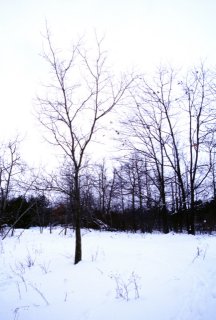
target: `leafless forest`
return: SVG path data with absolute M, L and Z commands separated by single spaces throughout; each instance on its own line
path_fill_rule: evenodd
M 84 227 L 111 230 L 151 232 L 157 230 L 166 233 L 172 231 L 193 234 L 200 232 L 210 233 L 216 229 L 215 201 L 216 197 L 216 151 L 215 130 L 216 108 L 216 73 L 214 68 L 209 69 L 204 63 L 185 71 L 178 71 L 171 67 L 161 66 L 151 75 L 139 74 L 123 74 L 116 76 L 110 71 L 107 54 L 103 47 L 103 40 L 96 37 L 93 49 L 89 52 L 81 42 L 76 43 L 70 53 L 57 50 L 53 44 L 49 31 L 47 30 L 43 55 L 45 62 L 50 69 L 50 80 L 43 89 L 36 106 L 38 120 L 46 131 L 48 143 L 52 144 L 62 165 L 50 174 L 41 170 L 29 168 L 19 151 L 21 140 L 17 137 L 1 144 L 0 155 L 0 223 L 3 236 L 7 235 L 4 231 L 5 225 L 12 230 L 19 227 L 28 228 L 32 226 L 49 227 L 59 224 L 66 227 L 76 228 L 75 264 L 82 258 L 80 229 Z M 109 129 L 109 118 L 115 111 L 118 115 L 118 125 L 113 128 L 113 139 L 119 150 L 119 156 L 113 155 L 115 159 L 112 169 L 107 163 L 105 155 L 99 163 L 92 162 L 88 149 L 93 143 L 96 149 L 101 147 L 96 144 Z

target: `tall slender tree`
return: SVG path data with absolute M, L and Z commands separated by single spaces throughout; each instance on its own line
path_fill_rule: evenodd
M 75 231 L 76 238 L 75 245 L 75 258 L 74 263 L 77 264 L 82 258 L 81 231 L 81 208 L 79 179 L 87 149 L 91 141 L 103 124 L 103 120 L 116 105 L 121 102 L 127 90 L 133 81 L 131 76 L 129 80 L 124 76 L 118 81 L 114 81 L 114 77 L 109 74 L 106 59 L 106 53 L 102 49 L 103 39 L 99 39 L 95 36 L 95 50 L 90 52 L 79 41 L 74 45 L 69 55 L 63 55 L 62 51 L 54 49 L 50 33 L 47 28 L 45 37 L 46 43 L 46 49 L 43 56 L 50 68 L 51 74 L 51 83 L 47 84 L 48 89 L 45 95 L 38 98 L 40 108 L 38 112 L 40 122 L 49 131 L 48 139 L 51 143 L 59 147 L 73 167 L 74 171 L 73 176 L 73 198 L 76 224 Z

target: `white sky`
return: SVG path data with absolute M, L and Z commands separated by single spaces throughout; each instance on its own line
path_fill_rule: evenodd
M 117 69 L 129 69 L 133 67 L 143 72 L 151 70 L 162 62 L 170 63 L 174 66 L 191 66 L 198 63 L 202 59 L 206 59 L 209 64 L 215 65 L 216 47 L 215 33 L 216 27 L 216 0 L 210 0 L 0 0 L 0 39 L 1 43 L 0 58 L 0 134 L 2 138 L 14 135 L 15 131 L 27 135 L 24 147 L 24 157 L 29 161 L 33 159 L 39 159 L 41 154 L 43 161 L 48 158 L 47 145 L 41 143 L 39 127 L 35 125 L 36 122 L 32 115 L 35 96 L 45 72 L 44 63 L 40 55 L 42 48 L 42 34 L 45 28 L 45 18 L 58 42 L 63 44 L 68 43 L 79 34 L 88 33 L 95 29 L 100 34 L 106 34 L 105 43 L 109 58 Z

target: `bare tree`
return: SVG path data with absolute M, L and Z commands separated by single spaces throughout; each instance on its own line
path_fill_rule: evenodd
M 190 233 L 195 234 L 194 217 L 196 194 L 211 171 L 212 162 L 210 157 L 210 165 L 207 157 L 204 157 L 204 150 L 210 138 L 212 130 L 210 130 L 214 122 L 215 114 L 212 114 L 212 109 L 213 97 L 210 88 L 211 82 L 212 82 L 208 71 L 204 69 L 204 65 L 189 72 L 184 82 L 181 84 L 184 91 L 183 108 L 187 114 L 187 127 L 186 131 L 188 134 L 188 157 L 189 161 L 188 170 L 188 181 L 190 212 L 188 231 Z
M 185 212 L 188 232 L 194 234 L 195 230 L 194 225 L 194 217 L 195 203 L 196 199 L 202 191 L 202 187 L 211 170 L 212 162 L 212 151 L 210 161 L 207 160 L 205 148 L 213 131 L 215 112 L 213 112 L 212 103 L 213 99 L 210 83 L 212 84 L 212 79 L 208 71 L 202 66 L 188 72 L 187 76 L 179 81 L 180 74 L 177 75 L 172 69 L 164 68 L 160 68 L 153 79 L 149 79 L 141 76 L 137 82 L 136 91 L 132 90 L 133 104 L 133 114 L 129 118 L 126 124 L 129 138 L 125 143 L 129 147 L 144 155 L 148 159 L 148 163 L 153 164 L 155 169 L 154 181 L 157 182 L 163 207 L 165 208 L 167 198 L 174 202 L 170 207 L 177 209 L 178 213 Z M 171 188 L 168 190 L 166 182 L 172 182 Z M 179 218 L 179 227 L 182 228 L 182 222 Z
M 94 179 L 95 183 L 94 183 L 97 196 L 98 208 L 101 213 L 103 218 L 107 219 L 108 216 L 110 216 L 110 211 L 111 209 L 114 196 L 116 187 L 116 171 L 114 168 L 112 173 L 108 174 L 108 169 L 106 165 L 105 159 L 103 159 L 102 163 L 95 166 L 95 175 L 94 173 L 95 178 Z M 110 222 L 112 222 L 111 219 Z
M 213 199 L 216 199 L 216 152 L 215 148 L 216 146 L 215 137 L 215 132 L 213 132 L 211 136 L 209 141 L 207 141 L 206 146 L 207 144 L 207 149 L 209 154 L 209 158 L 210 176 L 210 192 L 211 194 L 211 189 L 213 189 Z
M 48 89 L 45 97 L 39 97 L 38 100 L 40 104 L 39 113 L 40 121 L 49 133 L 48 140 L 61 149 L 63 153 L 74 168 L 73 181 L 74 187 L 73 198 L 76 221 L 75 265 L 82 259 L 81 233 L 80 226 L 81 218 L 79 178 L 87 148 L 95 135 L 103 125 L 103 119 L 117 104 L 121 102 L 133 79 L 128 80 L 125 76 L 115 85 L 113 78 L 109 73 L 106 63 L 106 54 L 102 49 L 102 40 L 95 39 L 95 52 L 93 53 L 87 50 L 78 41 L 73 47 L 68 57 L 63 56 L 61 51 L 54 49 L 49 31 L 47 29 L 46 38 L 47 49 L 44 54 L 44 59 L 48 64 L 52 74 L 51 78 L 52 82 L 48 85 Z
M 124 142 L 130 149 L 143 156 L 151 167 L 151 173 L 149 177 L 159 191 L 159 203 L 163 225 L 163 230 L 166 234 L 168 231 L 167 215 L 166 184 L 166 174 L 167 160 L 165 152 L 165 145 L 167 142 L 168 137 L 167 130 L 164 129 L 165 121 L 164 113 L 157 96 L 160 92 L 156 93 L 149 85 L 144 78 L 140 77 L 136 90 L 132 92 L 133 102 L 133 113 L 124 123 L 125 131 L 125 135 L 128 139 Z
M 5 212 L 8 200 L 11 194 L 19 193 L 18 187 L 21 181 L 20 177 L 24 170 L 24 164 L 21 159 L 19 152 L 19 144 L 20 142 L 18 136 L 17 138 L 12 139 L 7 143 L 2 143 L 0 147 L 0 219 L 2 219 Z

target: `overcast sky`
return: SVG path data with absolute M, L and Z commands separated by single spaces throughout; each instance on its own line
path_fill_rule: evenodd
M 35 96 L 45 71 L 44 63 L 40 55 L 42 48 L 42 34 L 45 28 L 46 19 L 57 43 L 64 45 L 71 42 L 78 35 L 87 34 L 95 29 L 100 34 L 105 34 L 105 44 L 109 57 L 115 68 L 122 69 L 129 69 L 133 67 L 143 72 L 150 70 L 162 63 L 169 63 L 177 67 L 194 65 L 205 59 L 211 65 L 215 65 L 216 49 L 215 31 L 216 27 L 216 0 L 211 0 L 0 0 L 0 39 L 1 43 L 0 58 L 0 131 L 1 137 L 14 135 L 16 131 L 26 135 L 25 150 L 25 157 L 36 158 L 39 153 L 39 149 L 45 151 L 46 147 L 41 145 L 39 128 L 35 126 L 35 121 L 32 115 Z

